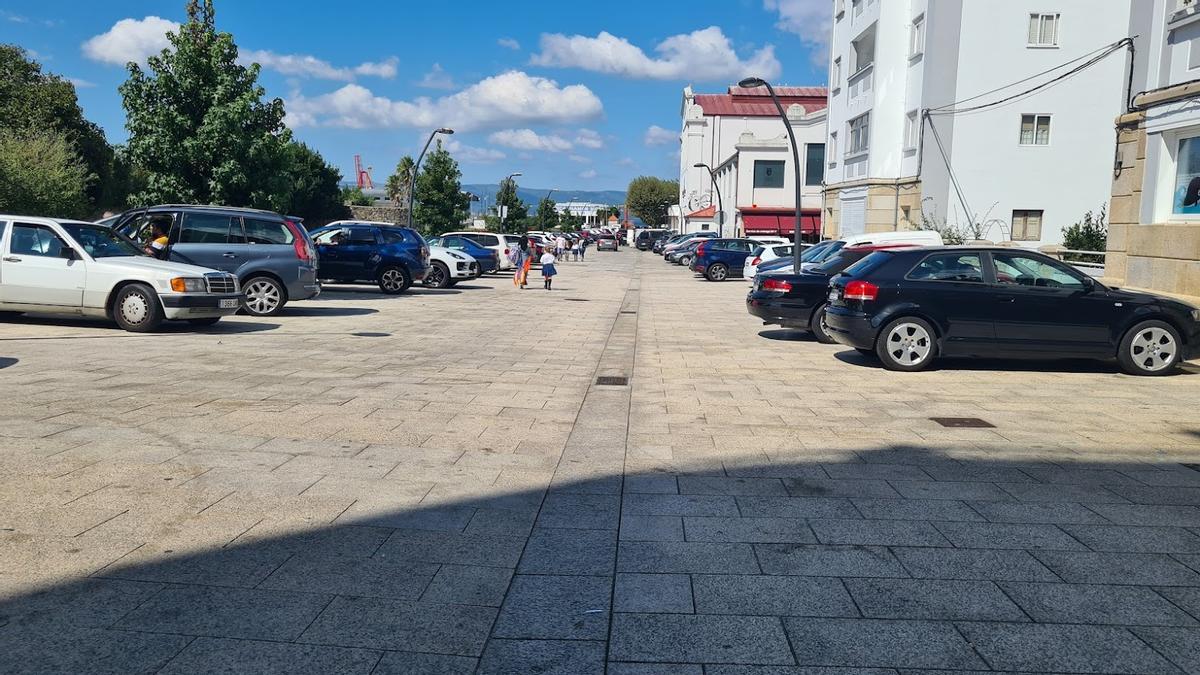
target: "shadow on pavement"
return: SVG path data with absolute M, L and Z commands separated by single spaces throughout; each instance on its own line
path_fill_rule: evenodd
M 1115 361 L 1111 362 L 1083 359 L 1028 359 L 970 358 L 941 358 L 934 362 L 928 373 L 940 370 L 959 371 L 1012 372 L 1124 374 Z M 835 354 L 835 358 L 847 364 L 878 369 L 884 368 L 878 359 L 853 351 L 843 351 Z M 1196 370 L 1186 367 L 1182 367 L 1168 377 L 1173 377 L 1198 374 Z
M 1200 472 L 1156 460 L 1147 446 L 1111 458 L 1059 450 L 1060 463 L 1010 444 L 975 445 L 995 432 L 970 430 L 944 453 L 902 444 L 851 451 L 812 449 L 806 462 L 727 461 L 719 451 L 681 452 L 671 471 L 618 475 L 518 489 L 468 477 L 481 466 L 441 464 L 466 481 L 436 485 L 409 474 L 429 475 L 429 459 L 393 455 L 387 474 L 373 480 L 299 477 L 262 470 L 216 469 L 193 480 L 130 488 L 129 477 L 92 495 L 59 494 L 59 504 L 5 503 L 0 608 L 0 671 L 30 673 L 605 673 L 700 673 L 698 663 L 715 675 L 785 672 L 753 665 L 972 671 L 1169 673 L 1200 672 Z M 37 532 L 37 508 L 55 511 L 85 532 Z M 50 578 L 73 566 L 91 576 L 39 587 L 34 577 Z M 163 507 L 192 514 L 175 523 L 158 517 Z M 187 552 L 198 535 L 212 546 Z
M 209 326 L 197 326 L 182 320 L 163 322 L 157 330 L 149 333 L 137 333 L 124 331 L 113 322 L 105 319 L 86 317 L 65 317 L 37 315 L 6 319 L 3 323 L 37 326 L 49 326 L 96 329 L 98 333 L 83 335 L 35 336 L 4 338 L 0 339 L 27 340 L 42 339 L 79 339 L 113 337 L 132 337 L 171 334 L 227 334 L 263 332 L 279 328 L 280 324 L 240 321 L 232 317 L 224 317 L 217 324 Z
M 10 357 L 0 357 L 0 369 L 6 368 L 14 365 L 19 362 L 19 359 Z
M 296 305 L 288 304 L 279 315 L 285 317 L 325 317 L 358 316 L 377 314 L 379 310 L 371 308 L 349 307 L 323 307 L 308 305 Z
M 758 333 L 760 337 L 772 340 L 781 341 L 808 342 L 817 342 L 810 332 L 798 329 L 779 328 L 763 330 Z

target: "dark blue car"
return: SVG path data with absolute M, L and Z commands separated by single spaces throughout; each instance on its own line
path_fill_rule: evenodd
M 376 283 L 384 294 L 404 293 L 414 282 L 424 280 L 429 264 L 429 247 L 414 229 L 387 224 L 353 221 L 338 221 L 309 233 L 317 246 L 319 257 L 318 276 L 323 280 L 334 283 Z
M 440 246 L 449 249 L 462 252 L 474 258 L 479 263 L 481 274 L 491 273 L 499 268 L 499 260 L 497 252 L 490 248 L 483 246 L 467 237 L 456 235 L 444 235 L 437 237 L 430 237 L 428 241 L 430 245 Z
M 741 277 L 745 260 L 760 245 L 751 239 L 713 239 L 701 243 L 697 248 L 690 268 L 710 281 L 723 281 L 732 276 Z

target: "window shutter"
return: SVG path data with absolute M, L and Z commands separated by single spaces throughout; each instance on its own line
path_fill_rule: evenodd
M 1050 117 L 1037 117 L 1036 145 L 1048 145 L 1050 132 Z
M 1027 145 L 1033 144 L 1034 140 L 1034 130 L 1035 120 L 1034 116 L 1028 115 L 1023 115 L 1021 120 L 1020 137 L 1020 144 Z
M 1028 33 L 1028 44 L 1039 44 L 1040 24 L 1040 17 L 1036 14 L 1031 14 L 1030 17 Z
M 1041 211 L 1033 211 L 1028 213 L 1026 221 L 1026 235 L 1029 240 L 1040 240 L 1042 213 Z
M 1042 44 L 1053 45 L 1057 45 L 1057 15 L 1045 15 L 1043 18 L 1042 33 Z

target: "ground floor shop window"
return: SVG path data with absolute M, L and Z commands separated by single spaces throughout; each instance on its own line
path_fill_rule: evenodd
M 1172 207 L 1172 213 L 1188 215 L 1200 214 L 1200 137 L 1180 138 L 1176 162 L 1175 185 Z

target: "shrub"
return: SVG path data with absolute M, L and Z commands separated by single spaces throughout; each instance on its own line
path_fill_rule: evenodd
M 1074 250 L 1102 252 L 1106 250 L 1108 229 L 1106 221 L 1106 215 L 1107 205 L 1102 205 L 1098 212 L 1087 211 L 1082 220 L 1062 230 L 1065 248 Z M 1064 259 L 1073 261 L 1088 262 L 1103 262 L 1103 257 L 1080 254 L 1065 254 Z

